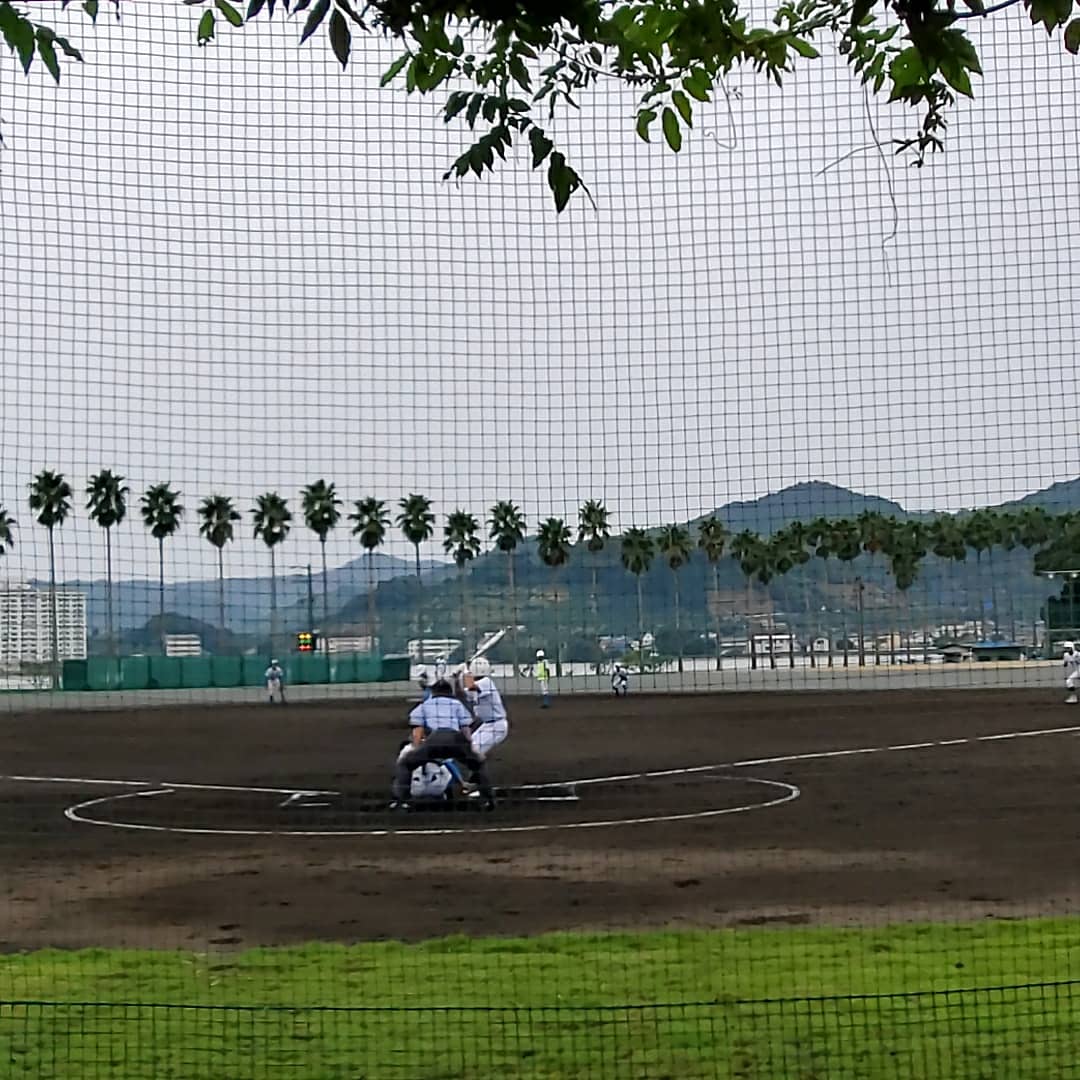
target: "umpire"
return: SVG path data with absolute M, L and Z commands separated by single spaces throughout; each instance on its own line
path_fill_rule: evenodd
M 495 800 L 484 761 L 472 749 L 469 736 L 473 718 L 459 699 L 454 696 L 453 688 L 447 680 L 439 679 L 432 688 L 432 696 L 415 707 L 408 716 L 412 732 L 412 749 L 399 758 L 393 783 L 394 809 L 408 809 L 408 798 L 413 770 L 432 761 L 454 760 L 470 770 L 472 782 L 476 784 L 485 809 L 494 809 Z

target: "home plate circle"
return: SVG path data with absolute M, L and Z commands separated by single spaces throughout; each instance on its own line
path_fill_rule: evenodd
M 96 797 L 69 806 L 64 815 L 75 823 L 128 830 L 200 835 L 333 837 L 338 836 L 436 835 L 459 833 L 535 832 L 624 826 L 712 818 L 776 806 L 795 800 L 801 792 L 791 783 L 717 771 L 614 778 L 609 782 L 571 780 L 496 789 L 497 808 L 486 811 L 480 799 L 468 798 L 449 802 L 413 803 L 408 811 L 392 810 L 385 793 L 276 789 L 168 783 Z

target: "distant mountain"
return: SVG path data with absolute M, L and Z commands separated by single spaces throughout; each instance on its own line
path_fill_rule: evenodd
M 268 576 L 227 578 L 225 584 L 226 617 L 228 628 L 241 633 L 260 632 L 266 626 L 270 604 L 270 581 Z M 152 580 L 117 580 L 114 584 L 114 606 L 118 630 L 142 628 L 159 610 L 158 584 Z M 166 583 L 165 608 L 167 613 L 214 623 L 218 622 L 218 583 L 216 579 Z M 329 611 L 333 614 L 357 594 L 366 592 L 368 577 L 367 556 L 361 556 L 328 572 Z M 104 579 L 65 581 L 63 585 L 87 593 L 88 621 L 92 633 L 103 631 L 107 625 L 107 588 Z M 279 609 L 305 608 L 308 596 L 307 574 L 288 573 L 277 578 L 277 597 Z M 414 574 L 413 560 L 377 553 L 374 558 L 376 581 L 380 584 L 400 576 Z M 323 608 L 321 572 L 313 565 L 313 587 L 316 622 L 320 622 Z M 447 570 L 445 563 L 428 560 L 421 563 L 422 572 L 430 576 Z
M 1061 512 L 1080 509 L 1080 477 L 1070 480 L 1057 482 L 1045 488 L 1008 503 L 1002 504 L 999 509 L 1008 509 L 1030 507 L 1039 507 L 1051 512 Z
M 819 481 L 813 481 L 796 484 L 753 500 L 732 502 L 717 509 L 714 514 L 733 532 L 748 530 L 768 535 L 794 520 L 809 521 L 816 517 L 838 518 L 854 516 L 867 511 L 900 517 L 908 516 L 904 508 L 898 503 L 876 496 L 862 494 L 833 484 Z

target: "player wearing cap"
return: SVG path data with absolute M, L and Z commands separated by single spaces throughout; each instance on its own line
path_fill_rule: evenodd
M 628 672 L 625 666 L 621 663 L 615 663 L 611 677 L 611 684 L 613 693 L 617 696 L 626 696 L 628 692 Z
M 507 712 L 499 691 L 491 676 L 491 664 L 485 657 L 479 657 L 471 662 L 463 680 L 475 720 L 471 738 L 471 746 L 478 757 L 484 758 L 507 738 L 509 730 Z
M 549 689 L 550 671 L 546 659 L 545 653 L 542 649 L 536 651 L 536 658 L 534 666 L 534 672 L 541 695 L 541 707 L 547 709 L 550 705 L 550 694 Z
M 1080 686 L 1080 651 L 1077 650 L 1074 642 L 1067 640 L 1064 644 L 1063 664 L 1066 671 L 1065 685 L 1069 693 L 1064 703 L 1071 704 L 1076 704 L 1078 700 L 1077 691 Z
M 485 809 L 493 809 L 495 805 L 494 795 L 483 759 L 474 752 L 469 739 L 473 718 L 460 700 L 453 696 L 453 688 L 447 680 L 438 680 L 432 688 L 432 697 L 416 706 L 410 713 L 411 748 L 398 757 L 393 784 L 394 809 L 407 809 L 413 771 L 431 762 L 453 761 L 462 764 L 471 774 L 470 780 L 476 784 Z
M 286 703 L 284 684 L 284 671 L 277 659 L 272 659 L 264 674 L 269 703 L 273 704 L 276 698 L 282 704 Z

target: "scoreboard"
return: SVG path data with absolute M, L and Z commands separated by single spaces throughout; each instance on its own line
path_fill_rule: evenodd
M 311 652 L 315 651 L 318 643 L 318 635 L 314 632 L 305 631 L 297 633 L 296 638 L 296 647 L 298 652 Z

